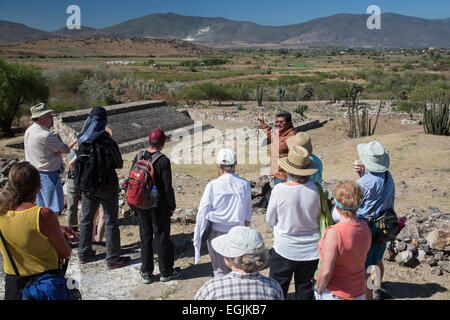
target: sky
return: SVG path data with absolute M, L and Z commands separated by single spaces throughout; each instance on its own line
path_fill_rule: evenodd
M 414 16 L 429 19 L 444 19 L 450 17 L 450 0 L 321 0 L 156 0 L 130 0 L 126 1 L 106 0 L 9 0 L 0 0 L 0 20 L 4 20 L 22 23 L 30 27 L 48 31 L 53 31 L 65 26 L 68 15 L 66 11 L 69 5 L 78 5 L 81 10 L 81 25 L 99 28 L 111 26 L 125 21 L 150 14 L 171 12 L 190 16 L 213 17 L 222 17 L 232 20 L 254 22 L 258 24 L 275 26 L 295 24 L 318 18 L 340 13 L 365 14 L 367 9 L 370 5 L 378 5 L 383 13 L 390 12 L 410 16 Z

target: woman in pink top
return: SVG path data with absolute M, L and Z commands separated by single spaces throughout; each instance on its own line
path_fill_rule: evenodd
M 366 284 L 365 275 L 365 264 L 366 256 L 371 245 L 372 238 L 370 230 L 365 222 L 356 218 L 356 212 L 363 198 L 363 194 L 359 186 L 355 182 L 345 181 L 336 185 L 333 191 L 335 196 L 334 201 L 340 216 L 340 222 L 328 228 L 324 236 L 319 242 L 319 248 L 320 258 L 322 263 L 316 278 L 315 294 L 316 300 L 349 300 L 353 299 L 364 300 Z

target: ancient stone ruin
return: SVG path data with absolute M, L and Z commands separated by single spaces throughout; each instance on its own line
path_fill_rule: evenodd
M 151 131 L 156 128 L 160 128 L 165 132 L 169 139 L 176 129 L 184 129 L 191 133 L 194 127 L 194 122 L 187 113 L 178 112 L 175 108 L 168 106 L 165 101 L 157 100 L 147 100 L 108 106 L 104 107 L 106 109 L 108 118 L 108 126 L 112 131 L 114 139 L 116 140 L 122 153 L 130 153 L 148 146 L 148 136 Z M 59 133 L 62 139 L 65 143 L 69 143 L 75 139 L 77 134 L 81 131 L 83 125 L 88 116 L 91 109 L 84 109 L 75 111 L 61 113 L 54 117 L 54 127 L 56 132 Z

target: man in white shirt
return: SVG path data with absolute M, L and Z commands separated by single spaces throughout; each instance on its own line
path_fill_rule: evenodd
M 33 124 L 26 130 L 24 138 L 25 159 L 33 165 L 40 172 L 41 184 L 41 189 L 36 198 L 36 205 L 46 207 L 57 213 L 63 212 L 64 207 L 64 198 L 60 175 L 64 170 L 64 163 L 60 154 L 68 154 L 70 149 L 58 136 L 53 134 L 49 129 L 53 124 L 52 110 L 48 108 L 46 104 L 41 103 L 30 108 Z
M 228 232 L 233 226 L 249 226 L 251 222 L 252 209 L 250 183 L 234 173 L 237 165 L 236 154 L 232 149 L 221 149 L 217 156 L 217 164 L 219 168 L 219 177 L 208 183 L 205 190 L 199 205 L 194 234 L 195 262 L 197 264 L 200 258 L 201 241 L 205 239 L 207 244 L 215 277 L 219 277 L 228 273 L 232 270 L 225 264 L 223 256 L 216 252 L 210 242 L 215 238 Z

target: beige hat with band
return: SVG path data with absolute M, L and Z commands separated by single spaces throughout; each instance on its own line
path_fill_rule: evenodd
M 315 162 L 310 160 L 308 151 L 304 148 L 299 146 L 293 146 L 289 151 L 288 156 L 280 159 L 278 161 L 279 166 L 285 171 L 290 174 L 301 176 L 308 176 L 313 174 L 317 172 L 318 168 Z
M 287 137 L 286 143 L 289 149 L 292 149 L 293 146 L 300 146 L 304 148 L 308 151 L 311 156 L 312 152 L 312 148 L 311 139 L 309 135 L 305 132 L 300 132 L 295 135 L 288 138 Z
M 42 116 L 48 113 L 52 113 L 54 111 L 50 109 L 49 109 L 46 103 L 40 103 L 30 108 L 31 114 L 31 119 L 37 119 Z

